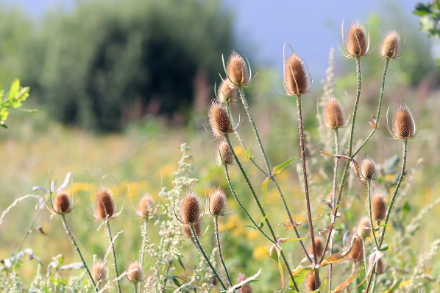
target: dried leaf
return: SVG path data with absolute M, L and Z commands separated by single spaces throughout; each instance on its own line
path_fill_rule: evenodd
M 319 267 L 323 267 L 328 265 L 342 261 L 345 257 L 347 257 L 351 250 L 352 250 L 354 242 L 358 236 L 358 234 L 355 234 L 352 239 L 350 245 L 350 246 L 347 251 L 340 252 L 333 254 L 326 259 L 321 263 Z
M 328 234 L 331 229 L 333 228 L 334 224 L 335 223 L 332 223 L 328 225 L 324 230 L 319 232 L 318 234 L 320 235 L 324 235 Z
M 377 262 L 384 254 L 384 253 L 380 251 L 377 251 L 373 252 L 369 257 L 369 266 L 365 279 L 359 284 L 353 289 L 355 289 L 362 285 L 369 277 L 373 271 L 373 268 L 374 266 Z
M 336 287 L 335 290 L 331 291 L 333 293 L 339 293 L 343 291 L 349 284 L 355 280 L 357 276 L 361 274 L 364 270 L 364 266 L 362 265 L 355 274 L 354 274 L 348 279 Z

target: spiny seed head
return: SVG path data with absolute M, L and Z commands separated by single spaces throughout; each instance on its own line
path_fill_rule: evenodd
M 346 39 L 347 39 L 346 49 L 351 56 L 357 56 L 355 57 L 364 56 L 367 54 L 367 40 L 366 31 L 364 27 L 357 21 L 350 26 L 350 27 L 348 31 Z
M 405 104 L 401 103 L 394 113 L 393 120 L 393 134 L 395 138 L 404 139 L 415 137 L 416 133 L 414 119 L 409 109 Z
M 363 244 L 360 236 L 354 241 L 352 249 L 348 255 L 349 258 L 353 260 L 362 261 L 363 259 Z M 350 242 L 352 239 L 351 237 L 351 239 Z
M 363 217 L 360 221 L 358 225 L 358 232 L 357 232 L 360 236 L 365 238 L 370 236 L 371 234 L 371 223 L 369 217 Z
M 238 54 L 234 51 L 233 51 L 228 61 L 227 68 L 227 73 L 229 77 L 229 78 L 232 82 L 231 86 L 236 87 L 241 87 L 245 85 L 249 82 L 249 74 L 247 66 L 245 60 Z
M 186 238 L 191 238 L 192 236 L 191 230 L 189 226 L 189 224 L 182 224 L 182 233 L 185 237 Z M 196 222 L 195 224 L 194 222 L 194 228 L 196 232 L 197 236 L 200 236 L 201 231 L 201 227 L 200 222 Z
M 376 165 L 374 161 L 374 160 L 369 157 L 367 157 L 362 160 L 360 170 L 361 168 L 361 173 L 364 179 L 368 181 L 373 180 L 377 177 Z
M 372 213 L 373 222 L 374 221 L 380 221 L 385 219 L 386 215 L 387 208 L 384 197 L 379 191 L 379 193 L 374 193 L 371 199 Z
M 91 270 L 91 274 L 95 282 L 102 282 L 106 280 L 108 275 L 108 271 L 106 265 L 105 267 L 105 263 L 101 261 L 97 261 L 93 266 Z
M 64 191 L 59 191 L 55 196 L 53 200 L 53 207 L 56 213 L 61 214 L 69 213 L 71 210 L 71 204 L 69 199 L 69 195 Z
M 390 31 L 385 37 L 382 42 L 380 49 L 380 55 L 385 58 L 390 58 L 395 59 L 399 56 L 401 47 L 401 43 L 399 34 L 395 31 Z
M 324 247 L 323 239 L 320 237 L 315 237 L 315 242 L 316 254 L 320 257 L 322 255 Z M 313 255 L 313 248 L 312 241 L 309 245 L 308 250 L 309 255 Z
M 230 82 L 226 79 L 224 79 L 221 83 L 219 88 L 218 91 L 217 97 L 220 102 L 224 104 L 227 102 L 230 103 L 237 99 L 237 91 L 235 88 L 231 87 Z
M 284 86 L 287 92 L 287 94 L 293 96 L 307 93 L 309 88 L 308 83 L 305 64 L 302 58 L 295 53 L 289 55 L 285 62 L 284 69 Z
M 316 285 L 315 282 L 315 275 L 311 273 L 307 275 L 305 282 L 305 287 L 307 291 L 314 291 L 318 289 L 320 285 L 321 284 Z
M 210 194 L 209 203 L 209 211 L 211 215 L 216 216 L 222 215 L 224 213 L 226 206 L 226 196 L 224 192 L 219 188 Z
M 149 216 L 150 214 L 151 211 L 152 213 L 155 207 L 155 203 L 154 200 L 149 194 L 145 194 L 139 201 L 138 206 L 138 211 L 137 211 L 139 216 L 144 218 Z
M 101 220 L 112 217 L 113 216 L 115 211 L 112 191 L 110 189 L 103 187 L 101 187 L 98 191 L 96 196 L 95 205 L 95 215 L 96 219 Z
M 216 156 L 217 158 L 217 164 L 220 166 L 225 165 L 229 165 L 233 163 L 234 159 L 233 153 L 228 144 L 225 140 L 224 140 L 219 143 Z
M 345 125 L 345 121 L 344 112 L 340 102 L 333 97 L 328 100 L 324 108 L 324 124 L 327 128 L 332 129 L 337 129 L 342 127 Z
M 241 289 L 237 290 L 241 293 L 252 293 L 252 290 L 250 284 L 247 284 L 243 286 L 242 285 Z M 237 283 L 239 283 L 244 281 L 248 278 L 243 274 L 240 274 L 238 278 Z
M 127 269 L 127 277 L 130 282 L 135 283 L 141 282 L 143 279 L 143 275 L 142 268 L 138 262 L 136 261 L 130 264 Z
M 220 103 L 213 102 L 209 110 L 208 114 L 209 120 L 214 136 L 219 137 L 223 136 L 231 132 L 231 125 L 227 110 L 225 106 Z
M 196 194 L 192 192 L 188 192 L 186 196 L 182 199 L 180 206 L 180 220 L 185 224 L 194 223 L 199 222 L 200 210 L 200 206 L 198 198 Z

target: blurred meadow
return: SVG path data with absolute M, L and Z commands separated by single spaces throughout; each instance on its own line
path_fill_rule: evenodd
M 270 162 L 274 166 L 300 154 L 295 97 L 284 97 L 281 63 L 283 42 L 273 59 L 260 60 L 258 30 L 247 35 L 239 26 L 243 12 L 227 1 L 205 1 L 143 0 L 113 1 L 71 1 L 65 8 L 49 4 L 36 15 L 31 15 L 24 0 L 18 5 L 2 2 L 0 12 L 0 81 L 5 91 L 15 78 L 31 89 L 24 108 L 39 108 L 39 113 L 11 112 L 6 122 L 8 129 L 0 129 L 0 216 L 14 200 L 28 194 L 44 195 L 41 191 L 31 189 L 37 185 L 49 189 L 51 179 L 59 186 L 70 171 L 71 181 L 65 190 L 73 195 L 75 208 L 66 218 L 86 261 L 92 265 L 94 254 L 101 258 L 106 254 L 109 243 L 93 214 L 92 198 L 102 184 L 114 192 L 116 205 L 121 214 L 111 221 L 113 233 L 124 232 L 114 241 L 121 270 L 138 257 L 142 242 L 141 231 L 142 222 L 133 209 L 143 194 L 148 193 L 158 202 L 162 187 L 171 188 L 181 155 L 181 143 L 187 143 L 193 169 L 191 176 L 199 181 L 191 186 L 205 205 L 205 197 L 219 185 L 227 194 L 227 210 L 232 212 L 218 220 L 225 262 L 235 281 L 240 272 L 250 276 L 263 269 L 252 292 L 270 292 L 281 289 L 278 265 L 269 255 L 270 243 L 254 229 L 248 227 L 249 221 L 232 196 L 222 168 L 215 161 L 217 141 L 204 128 L 210 130 L 207 113 L 220 81 L 219 73 L 223 76 L 222 54 L 227 58 L 233 49 L 248 57 L 253 71 L 259 73 L 245 90 Z M 379 12 L 367 10 L 352 19 L 344 18 L 347 26 L 358 17 L 368 28 L 374 49 L 389 30 L 397 30 L 406 42 L 402 58 L 390 62 L 379 129 L 358 156 L 363 157 L 372 154 L 382 173 L 379 182 L 385 189 L 387 203 L 399 175 L 401 145 L 390 138 L 386 125 L 385 112 L 404 100 L 418 120 L 420 138 L 409 141 L 408 171 L 403 186 L 405 195 L 395 208 L 402 212 L 392 217 L 388 236 L 389 254 L 385 257 L 387 265 L 404 278 L 399 293 L 411 280 L 419 255 L 429 251 L 431 243 L 439 238 L 440 202 L 424 213 L 409 233 L 407 227 L 425 207 L 439 198 L 440 146 L 440 70 L 436 59 L 440 54 L 438 38 L 431 38 L 412 13 L 417 4 L 412 1 L 395 1 L 382 5 Z M 314 81 L 311 92 L 303 100 L 309 174 L 313 217 L 317 217 L 315 229 L 322 232 L 328 224 L 326 200 L 331 192 L 330 180 L 333 160 L 314 150 L 328 150 L 333 141 L 317 118 L 317 106 L 324 91 L 324 84 L 334 84 L 334 94 L 341 102 L 348 116 L 353 106 L 356 89 L 355 62 L 342 57 L 339 50 L 341 17 L 336 26 L 330 25 L 324 33 L 336 35 L 339 41 L 335 46 L 314 40 L 312 46 L 318 46 L 323 53 L 310 69 Z M 30 248 L 46 266 L 60 253 L 65 264 L 80 262 L 58 216 L 45 209 L 31 228 L 41 226 L 44 234 L 34 230 L 26 239 L 22 249 Z M 358 146 L 372 130 L 368 122 L 376 111 L 384 62 L 375 52 L 362 61 L 362 92 L 354 142 Z M 36 212 L 37 198 L 22 200 L 3 217 L 0 226 L 0 261 L 12 256 Z M 299 157 L 277 176 L 295 221 L 307 221 L 307 214 L 301 182 Z M 337 239 L 356 226 L 359 216 L 365 214 L 365 190 L 350 172 L 349 190 L 342 200 L 343 209 Z M 289 222 L 274 185 L 269 183 L 266 206 L 277 235 L 290 235 L 282 223 Z M 262 218 L 236 165 L 231 165 L 230 175 L 237 193 L 256 220 Z M 262 193 L 261 185 L 265 178 L 246 157 L 246 152 L 232 133 L 232 143 L 260 197 Z M 188 276 L 199 261 L 198 253 L 191 241 L 186 239 L 182 251 L 184 268 L 176 266 L 175 275 Z M 24 256 L 17 271 L 25 290 L 30 289 L 40 262 Z M 263 163 L 250 123 L 244 118 L 239 131 L 258 163 Z M 437 254 L 424 272 L 436 280 L 422 288 L 428 293 L 439 289 L 440 259 Z M 204 218 L 200 241 L 210 249 L 215 247 L 212 221 Z M 293 34 L 281 36 L 308 63 L 307 40 L 298 42 Z M 282 248 L 295 265 L 304 258 L 298 242 L 287 242 Z M 160 228 L 152 219 L 148 229 L 149 237 L 158 245 Z M 235 117 L 247 117 L 240 102 L 231 105 Z M 75 269 L 56 272 L 64 279 L 80 274 Z M 334 55 L 332 73 L 326 73 L 328 58 Z M 305 223 L 297 228 L 301 235 L 307 235 L 309 226 Z M 125 293 L 133 289 L 125 279 L 121 284 Z M 145 270 L 155 262 L 146 255 Z M 339 270 L 351 272 L 351 265 L 346 264 Z M 341 130 L 341 138 L 348 136 L 348 127 Z M 308 20 L 303 29 L 307 30 L 314 20 Z M 178 286 L 169 283 L 172 293 Z

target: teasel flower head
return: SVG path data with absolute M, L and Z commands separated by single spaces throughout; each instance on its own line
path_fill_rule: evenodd
M 231 83 L 231 87 L 232 86 L 236 88 L 246 86 L 251 80 L 249 71 L 250 71 L 244 59 L 240 55 L 233 51 L 230 56 L 226 68 L 228 78 Z
M 315 281 L 315 275 L 311 273 L 307 275 L 305 282 L 305 289 L 308 291 L 313 291 L 317 290 L 320 286 L 320 284 L 316 284 Z
M 126 271 L 128 280 L 133 283 L 138 283 L 143 281 L 143 274 L 141 265 L 136 261 L 134 262 L 132 262 L 128 267 Z
M 226 79 L 223 79 L 218 89 L 217 97 L 218 101 L 224 104 L 234 102 L 237 98 L 237 90 L 233 87 L 231 87 L 231 83 Z
M 371 223 L 369 217 L 363 217 L 360 221 L 358 225 L 358 229 L 357 232 L 361 237 L 366 238 L 370 236 L 371 234 Z
M 147 218 L 154 212 L 155 206 L 155 202 L 153 198 L 148 194 L 146 194 L 139 200 L 138 205 L 137 212 L 138 216 L 142 217 L 143 218 Z
M 369 34 L 363 26 L 358 22 L 360 21 L 355 21 L 350 27 L 347 32 L 345 39 L 344 34 L 343 23 L 342 26 L 342 32 L 343 44 L 347 54 L 343 56 L 349 58 L 360 57 L 369 55 L 368 51 L 369 49 Z
M 94 263 L 91 270 L 91 274 L 95 282 L 97 283 L 106 281 L 108 276 L 108 270 L 104 262 L 100 261 L 98 261 Z
M 390 31 L 384 38 L 381 44 L 379 54 L 381 57 L 386 58 L 396 59 L 400 57 L 401 55 L 401 40 L 399 34 L 395 31 Z
M 54 198 L 52 203 L 54 211 L 58 214 L 66 214 L 71 212 L 72 208 L 71 209 L 71 204 L 69 196 L 65 191 L 58 191 Z
M 250 285 L 251 284 L 245 284 L 247 285 L 243 285 L 238 291 L 238 292 L 243 293 L 252 293 L 252 289 Z M 244 281 L 248 278 L 243 274 L 240 274 L 238 278 L 237 283 L 239 283 Z
M 415 120 L 409 109 L 405 104 L 401 103 L 397 108 L 394 113 L 392 121 L 392 130 L 390 129 L 388 117 L 388 110 L 387 113 L 387 127 L 390 133 L 394 139 L 405 139 L 416 138 L 419 128 L 418 123 L 416 126 Z
M 105 220 L 105 219 L 113 217 L 115 214 L 115 209 L 112 191 L 110 189 L 103 187 L 101 187 L 98 191 L 96 195 L 95 204 L 95 218 L 98 220 Z
M 234 161 L 234 157 L 232 151 L 227 142 L 228 141 L 222 140 L 219 144 L 217 150 L 216 159 L 218 166 L 227 165 L 231 165 Z
M 190 191 L 186 195 L 182 200 L 180 204 L 180 221 L 184 224 L 188 224 L 192 223 L 193 224 L 199 222 L 200 214 L 200 205 L 199 200 L 197 196 L 194 192 Z
M 305 63 L 301 57 L 295 53 L 292 48 L 292 52 L 286 59 L 284 56 L 284 79 L 283 81 L 287 96 L 295 96 L 308 93 L 311 87 L 311 78 Z
M 367 156 L 367 157 L 362 160 L 360 168 L 363 179 L 369 181 L 377 179 L 377 168 L 376 164 L 373 159 Z
M 363 259 L 363 243 L 361 237 L 358 237 L 354 240 L 353 245 L 353 246 L 351 250 L 348 255 L 349 258 L 356 261 L 362 261 Z
M 322 255 L 324 248 L 324 243 L 322 238 L 318 236 L 319 237 L 315 237 L 315 247 L 317 256 L 319 257 Z M 308 249 L 308 253 L 309 255 L 313 255 L 313 246 L 312 241 L 309 245 Z
M 371 198 L 372 216 L 373 221 L 381 221 L 385 219 L 387 210 L 387 206 L 385 202 L 385 198 L 381 192 L 377 192 L 373 194 Z
M 191 230 L 189 224 L 182 224 L 181 228 L 182 232 L 185 238 L 192 238 L 192 235 Z M 200 236 L 201 232 L 201 226 L 200 222 L 196 222 L 195 224 L 194 222 L 194 228 L 197 235 L 198 236 Z
M 226 135 L 234 131 L 232 128 L 231 122 L 226 108 L 223 104 L 217 102 L 213 102 L 210 107 L 208 112 L 208 116 L 211 127 L 213 132 L 213 136 L 218 138 Z
M 340 102 L 335 98 L 331 97 L 327 102 L 324 107 L 324 111 L 323 115 L 324 121 L 324 126 L 329 129 L 337 129 L 341 128 L 345 126 L 347 122 L 345 119 L 344 111 L 342 107 Z
M 211 193 L 209 199 L 209 205 L 208 203 L 209 209 L 209 213 L 213 216 L 220 216 L 224 215 L 224 212 L 226 208 L 226 194 L 219 188 L 218 188 Z

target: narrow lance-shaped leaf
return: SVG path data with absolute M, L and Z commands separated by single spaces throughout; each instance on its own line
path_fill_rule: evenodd
M 279 174 L 283 169 L 296 159 L 299 156 L 295 156 L 295 157 L 275 167 L 274 167 L 272 172 L 274 176 Z
M 393 293 L 400 285 L 402 281 L 402 277 L 401 277 L 396 284 L 394 284 L 392 288 L 390 290 L 383 292 L 386 293 Z
M 313 265 L 306 267 L 298 266 L 293 272 L 292 270 L 292 274 L 296 283 L 298 286 L 303 283 L 308 273 L 309 274 L 313 269 Z M 289 284 L 289 287 L 293 287 L 293 284 L 292 279 Z M 288 291 L 291 292 L 296 292 L 294 291 Z
M 263 200 L 263 209 L 265 206 L 267 194 L 267 186 L 270 179 L 271 181 L 271 177 L 269 177 L 265 179 L 262 184 Z
M 251 157 L 250 152 L 250 145 L 249 145 L 246 151 L 246 156 L 249 161 Z
M 321 263 L 319 267 L 323 267 L 328 265 L 331 264 L 336 263 L 341 261 L 346 258 L 352 249 L 354 244 L 354 242 L 358 236 L 358 234 L 355 234 L 352 239 L 350 245 L 350 246 L 347 251 L 340 252 L 333 254 L 326 259 Z
M 331 291 L 331 293 L 339 293 L 343 291 L 346 287 L 348 285 L 355 280 L 357 276 L 361 274 L 365 269 L 364 270 L 364 265 L 362 265 L 355 274 L 354 274 L 348 279 L 336 287 L 335 290 Z

